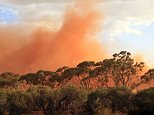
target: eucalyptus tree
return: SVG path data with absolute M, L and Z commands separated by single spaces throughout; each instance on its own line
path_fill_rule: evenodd
M 134 80 L 137 84 L 139 82 L 141 81 L 140 75 L 144 67 L 144 63 L 143 62 L 137 63 L 139 62 L 135 62 L 133 58 L 131 58 L 131 54 L 130 52 L 122 51 L 119 53 L 115 53 L 111 59 L 106 59 L 101 62 L 95 64 L 97 67 L 91 71 L 89 77 L 98 77 L 100 82 L 102 82 L 102 85 L 105 86 L 110 87 L 110 83 L 112 83 L 116 86 L 124 86 L 133 87 L 134 85 Z M 139 80 L 137 82 L 135 80 Z

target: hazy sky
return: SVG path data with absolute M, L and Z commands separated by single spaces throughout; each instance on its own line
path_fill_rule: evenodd
M 154 45 L 154 0 L 96 0 L 98 4 L 95 4 L 95 7 L 100 10 L 104 18 L 101 23 L 101 30 L 98 34 L 98 38 L 101 42 L 105 42 L 108 47 L 107 48 L 111 55 L 112 53 L 118 52 L 122 50 L 126 50 L 136 54 L 142 55 L 143 53 L 145 56 L 145 60 L 150 66 L 154 66 L 152 63 L 154 63 L 154 51 L 153 53 Z M 67 9 L 68 4 L 73 4 L 74 0 L 1 0 L 0 5 L 0 26 L 18 25 L 21 24 L 25 25 L 30 24 L 36 26 L 43 26 L 49 28 L 54 28 L 58 27 L 61 23 L 61 18 L 64 14 L 64 10 Z M 50 22 L 51 24 L 53 26 L 50 26 Z M 54 24 L 52 23 L 54 20 Z M 88 0 L 93 1 L 95 0 Z

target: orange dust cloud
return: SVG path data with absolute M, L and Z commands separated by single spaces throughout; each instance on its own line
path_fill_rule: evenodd
M 26 33 L 25 31 L 30 30 L 30 27 L 22 30 L 18 29 L 12 31 L 8 28 L 4 30 L 0 29 L 0 53 L 1 51 L 0 60 L 0 72 L 4 72 L 9 71 L 23 74 L 27 72 L 33 72 L 37 71 L 41 69 L 46 70 L 54 70 L 64 65 L 69 66 L 74 66 L 82 61 L 89 60 L 93 60 L 97 61 L 102 60 L 105 55 L 105 53 L 102 47 L 96 40 L 94 36 L 98 30 L 98 28 L 101 17 L 98 12 L 94 10 L 90 7 L 84 9 L 84 6 L 80 9 L 80 6 L 69 9 L 64 18 L 62 26 L 57 32 L 52 32 L 46 29 L 40 27 L 30 33 Z

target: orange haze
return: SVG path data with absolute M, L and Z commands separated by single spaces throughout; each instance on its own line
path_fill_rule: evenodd
M 41 69 L 48 70 L 54 70 L 64 65 L 69 66 L 74 66 L 78 63 L 82 61 L 89 60 L 96 60 L 94 61 L 102 60 L 104 56 L 104 51 L 101 45 L 95 40 L 94 36 L 98 30 L 98 27 L 101 16 L 94 10 L 89 7 L 89 11 L 82 11 L 88 8 L 82 8 L 81 12 L 79 12 L 74 8 L 69 9 L 65 16 L 63 20 L 64 20 L 61 28 L 57 32 L 52 32 L 44 28 L 38 28 L 30 32 L 26 32 L 32 27 L 20 29 L 22 28 L 18 27 L 13 29 L 8 28 L 0 28 L 0 51 L 1 52 L 0 59 L 0 72 L 10 71 L 13 72 L 20 73 L 33 72 L 37 71 Z

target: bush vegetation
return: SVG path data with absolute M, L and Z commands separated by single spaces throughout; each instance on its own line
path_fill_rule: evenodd
M 71 68 L 66 66 L 59 68 L 56 72 L 46 71 L 41 70 L 35 73 L 29 73 L 25 75 L 20 75 L 9 72 L 3 73 L 0 76 L 0 115 L 15 115 L 28 114 L 40 111 L 46 115 L 79 115 L 77 114 L 86 115 L 119 115 L 123 114 L 134 115 L 154 115 L 154 69 L 149 70 L 143 74 L 144 64 L 143 62 L 135 62 L 131 57 L 131 53 L 124 51 L 114 54 L 113 58 L 104 60 L 99 62 L 87 61 L 82 62 L 77 65 L 77 67 Z M 144 84 L 148 84 L 152 88 L 147 87 L 147 89 L 140 90 L 133 94 L 133 90 Z
M 0 114 L 2 115 L 7 113 L 11 115 L 15 115 L 26 114 L 31 113 L 37 111 L 41 111 L 46 115 L 66 115 L 64 114 L 75 115 L 82 114 L 87 115 L 104 114 L 106 115 L 111 114 L 115 115 L 125 113 L 132 115 L 153 115 L 154 113 L 154 88 L 147 89 L 140 91 L 136 94 L 132 94 L 129 88 L 125 87 L 102 88 L 94 90 L 90 92 L 84 89 L 84 90 L 77 87 L 71 86 L 65 86 L 64 88 L 55 90 L 55 91 L 48 90 L 48 88 L 47 87 L 35 86 L 26 91 L 17 91 L 9 93 L 2 91 L 0 93 Z

